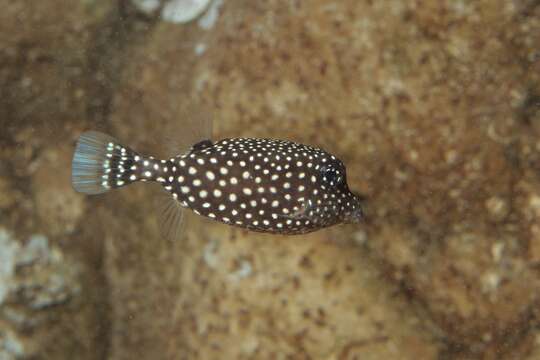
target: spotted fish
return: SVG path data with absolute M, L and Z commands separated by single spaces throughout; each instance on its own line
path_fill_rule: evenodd
M 136 182 L 154 181 L 160 183 L 171 195 L 175 202 L 183 208 L 189 208 L 195 213 L 221 222 L 255 231 L 277 234 L 303 234 L 340 223 L 357 223 L 363 219 L 360 198 L 350 191 L 347 184 L 345 167 L 339 159 L 323 150 L 289 141 L 269 139 L 247 138 L 234 138 L 217 141 L 204 140 L 193 145 L 188 152 L 169 159 L 160 160 L 150 156 L 144 156 L 119 143 L 112 137 L 102 133 L 91 131 L 82 134 L 77 143 L 72 166 L 72 183 L 75 190 L 87 194 L 98 194 Z

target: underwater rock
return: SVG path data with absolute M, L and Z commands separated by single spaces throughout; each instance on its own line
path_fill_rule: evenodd
M 0 199 L 3 227 L 23 234 L 44 233 L 51 241 L 35 240 L 30 249 L 17 240 L 3 240 L 0 269 L 2 305 L 0 348 L 10 357 L 48 348 L 49 358 L 114 359 L 153 359 L 164 352 L 171 358 L 360 358 L 364 359 L 509 358 L 537 359 L 539 353 L 538 266 L 540 262 L 539 195 L 540 132 L 538 107 L 540 64 L 538 57 L 540 7 L 533 1 L 414 2 L 378 1 L 299 1 L 214 1 L 186 26 L 143 16 L 125 2 L 5 1 L 0 26 L 7 36 L 0 49 L 2 55 L 0 125 L 2 129 Z M 86 200 L 70 192 L 68 168 L 74 139 L 84 130 L 105 128 L 132 145 L 149 151 L 192 130 L 203 112 L 214 116 L 215 137 L 251 136 L 285 138 L 323 147 L 345 160 L 351 187 L 367 196 L 368 220 L 363 226 L 332 229 L 294 240 L 229 229 L 191 218 L 185 239 L 175 242 L 161 241 L 153 190 L 140 187 Z M 77 253 L 87 266 L 80 297 L 53 254 L 58 249 L 64 262 Z M 57 266 L 53 269 L 37 260 L 42 252 Z M 146 0 L 142 6 L 151 12 L 158 10 L 158 2 Z M 33 329 L 30 340 L 20 335 L 25 328 Z
M 162 10 L 161 16 L 163 20 L 168 21 L 174 23 L 185 23 L 190 21 L 196 18 L 202 14 L 207 8 L 211 1 L 212 0 L 170 0 L 166 2 Z
M 32 235 L 26 244 L 22 245 L 13 235 L 4 228 L 0 228 L 0 324 L 3 324 L 0 331 L 0 359 L 23 356 L 29 356 L 27 349 L 35 347 L 28 343 L 29 339 L 18 335 L 17 331 L 39 328 L 41 323 L 46 322 L 47 316 L 42 310 L 63 305 L 80 293 L 79 271 L 75 265 L 64 258 L 60 250 L 54 246 L 50 246 L 46 237 L 42 235 Z
M 14 360 L 23 358 L 28 355 L 25 350 L 25 346 L 24 345 L 14 332 L 7 328 L 4 327 L 0 329 L 0 360 Z
M 168 0 L 164 1 L 156 0 L 132 0 L 132 3 L 141 11 L 145 13 L 150 14 L 158 10 L 161 4 L 163 3 L 160 16 L 162 20 L 173 23 L 182 24 L 190 22 L 200 16 L 210 7 L 210 14 L 204 15 L 211 19 L 215 18 L 216 9 L 216 5 L 209 6 L 213 0 Z M 222 0 L 215 1 L 221 3 Z M 204 22 L 206 23 L 210 20 L 206 20 Z

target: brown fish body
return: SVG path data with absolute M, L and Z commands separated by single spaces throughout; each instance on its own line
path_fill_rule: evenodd
M 303 234 L 343 222 L 357 222 L 363 217 L 359 198 L 348 189 L 345 168 L 340 160 L 324 150 L 284 140 L 245 138 L 232 138 L 215 142 L 205 141 L 195 144 L 188 153 L 166 160 L 142 157 L 129 149 L 110 141 L 116 147 L 109 159 L 123 159 L 122 172 L 110 171 L 111 176 L 103 179 L 102 184 L 112 188 L 136 181 L 159 181 L 164 187 L 182 207 L 191 209 L 197 214 L 231 225 L 242 227 L 250 230 L 278 234 Z M 76 171 L 74 159 L 74 180 Z

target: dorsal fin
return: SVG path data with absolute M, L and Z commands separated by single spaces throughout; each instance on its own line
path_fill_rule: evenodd
M 185 153 L 196 146 L 208 145 L 212 145 L 212 117 L 210 112 L 202 108 L 202 106 L 197 100 L 192 103 L 186 104 L 178 111 L 178 120 L 172 120 L 167 126 L 165 130 L 166 135 L 164 140 L 167 156 L 170 157 Z

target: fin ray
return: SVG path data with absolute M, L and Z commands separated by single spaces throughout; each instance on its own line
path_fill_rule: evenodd
M 183 120 L 176 122 L 170 122 L 166 130 L 164 138 L 164 145 L 167 156 L 174 156 L 188 152 L 194 145 L 203 141 L 212 141 L 213 120 L 209 111 L 203 110 L 199 101 L 194 100 L 193 102 L 182 107 L 179 111 L 179 117 Z
M 163 190 L 157 200 L 158 202 L 160 216 L 159 217 L 159 226 L 162 237 L 168 240 L 173 241 L 178 240 L 183 234 L 185 223 L 185 215 L 184 210 L 178 201 L 173 198 L 170 193 Z

